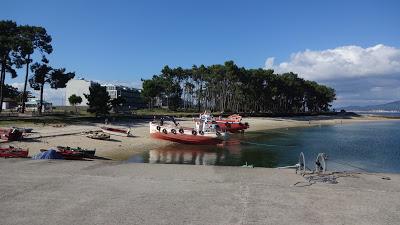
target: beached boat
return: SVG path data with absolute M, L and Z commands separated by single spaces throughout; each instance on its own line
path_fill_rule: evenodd
M 22 132 L 17 129 L 13 128 L 0 128 L 0 138 L 6 140 L 10 141 L 14 141 L 21 140 L 22 138 Z
M 16 129 L 23 133 L 32 133 L 33 129 L 34 128 L 26 128 L 16 127 L 12 127 L 12 129 Z
M 91 150 L 89 149 L 85 149 L 78 147 L 75 148 L 67 146 L 66 147 L 62 146 L 57 146 L 58 151 L 64 156 L 62 153 L 62 152 L 66 152 L 68 155 L 70 150 L 71 151 L 81 153 L 83 158 L 94 158 L 96 150 L 96 149 Z
M 102 132 L 94 132 L 96 133 L 92 133 L 85 136 L 92 139 L 102 140 L 105 140 L 110 139 L 110 135 L 106 133 Z
M 16 147 L 10 146 L 7 148 L 0 148 L 0 157 L 11 158 L 24 158 L 28 157 L 29 151 L 28 149 L 14 148 Z
M 66 150 L 58 150 L 57 153 L 59 153 L 64 159 L 71 160 L 82 160 L 84 157 L 84 153 L 78 151 Z
M 226 118 L 222 118 L 220 117 L 216 119 L 210 113 L 204 112 L 206 113 L 200 114 L 199 118 L 194 121 L 205 120 L 212 121 L 212 123 L 217 124 L 220 130 L 233 133 L 242 132 L 247 129 L 249 128 L 249 124 L 246 122 L 247 123 L 242 123 L 242 118 L 240 115 L 234 114 Z
M 155 138 L 175 142 L 187 144 L 208 145 L 221 144 L 227 137 L 227 133 L 218 131 L 216 125 L 207 120 L 202 120 L 196 121 L 195 128 L 187 128 L 181 127 L 173 120 L 173 124 L 169 123 L 165 123 L 162 119 L 161 122 L 156 122 L 154 121 L 149 123 L 151 137 Z
M 100 130 L 100 131 L 95 130 L 97 131 L 85 131 L 80 133 L 83 135 L 84 135 L 89 138 L 93 139 L 102 140 L 106 140 L 110 139 L 110 134 L 106 133 Z
M 128 137 L 133 136 L 131 132 L 131 130 L 130 128 L 126 129 L 117 128 L 107 127 L 103 126 L 105 127 L 101 127 L 101 130 L 106 133 L 119 136 L 123 136 Z
M 214 121 L 219 125 L 219 127 L 223 130 L 225 130 L 234 133 L 243 131 L 249 128 L 249 124 L 247 122 L 243 123 L 242 122 L 242 117 L 239 115 L 235 114 L 230 116 L 226 118 L 219 118 Z

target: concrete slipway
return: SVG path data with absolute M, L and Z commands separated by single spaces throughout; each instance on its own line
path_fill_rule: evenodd
M 269 224 L 273 225 L 286 224 L 306 225 L 315 224 L 348 224 L 352 225 L 373 224 L 400 224 L 400 174 L 358 174 L 348 177 L 341 177 L 338 184 L 318 183 L 307 187 L 304 183 L 293 186 L 296 182 L 305 182 L 303 177 L 295 174 L 293 170 L 205 166 L 138 164 L 131 164 L 112 161 L 39 161 L 16 159 L 0 159 L 0 225 L 21 224 L 86 224 L 209 224 Z M 391 180 L 381 179 L 386 176 Z

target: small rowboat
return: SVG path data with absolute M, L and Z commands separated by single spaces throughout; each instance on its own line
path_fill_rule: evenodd
M 224 130 L 234 133 L 238 132 L 243 131 L 249 128 L 249 124 L 246 122 L 247 123 L 242 123 L 242 118 L 240 115 L 234 114 L 224 119 L 218 119 L 215 121 L 223 131 Z
M 105 140 L 110 139 L 110 135 L 106 133 L 102 132 L 95 132 L 93 133 L 88 134 L 85 136 L 92 139 Z
M 62 149 L 58 148 L 56 152 L 64 159 L 69 160 L 82 160 L 84 157 L 84 153 L 77 151 L 70 150 L 66 149 Z M 50 150 L 45 149 L 40 149 L 41 152 L 45 152 Z M 60 147 L 62 146 L 57 146 Z M 49 149 L 51 150 L 53 149 Z
M 84 157 L 84 153 L 76 151 L 68 150 L 60 150 L 56 151 L 65 159 L 70 160 L 82 160 Z
M 73 148 L 71 147 L 57 146 L 58 151 L 61 155 L 65 156 L 61 153 L 63 152 L 67 152 L 69 155 L 69 151 L 71 151 L 77 153 L 81 153 L 83 158 L 94 158 L 96 150 L 96 149 L 91 150 L 87 149 L 84 149 L 79 147 Z
M 131 133 L 130 127 L 129 129 L 114 128 L 110 127 L 101 127 L 101 130 L 106 133 L 119 136 L 123 136 L 127 137 L 134 136 Z
M 9 128 L 3 129 L 5 128 L 0 128 L 0 138 L 6 140 L 10 141 L 14 141 L 21 140 L 22 138 L 22 132 L 17 129 L 13 128 Z
M 12 127 L 12 129 L 16 129 L 23 133 L 32 133 L 33 129 L 34 128 L 24 128 L 16 127 Z
M 0 157 L 11 158 L 27 158 L 30 150 L 26 149 L 17 148 L 10 146 L 7 148 L 0 148 Z

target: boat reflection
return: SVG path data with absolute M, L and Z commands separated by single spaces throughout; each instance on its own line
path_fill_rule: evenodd
M 241 144 L 242 141 L 234 140 L 226 143 L 222 146 L 210 145 L 194 145 L 174 144 L 147 151 L 134 155 L 128 159 L 128 162 L 137 163 L 169 164 L 180 164 L 203 165 L 235 166 L 241 166 L 247 164 L 245 163 L 251 164 L 257 167 L 276 167 L 278 164 L 280 156 L 284 151 L 273 151 L 270 147 L 261 145 L 251 144 Z
M 166 147 L 149 151 L 149 158 L 148 162 L 151 163 L 174 164 L 181 164 L 204 165 L 217 165 L 222 163 L 225 159 L 225 155 L 223 149 L 215 147 L 205 146 L 195 146 L 174 145 Z

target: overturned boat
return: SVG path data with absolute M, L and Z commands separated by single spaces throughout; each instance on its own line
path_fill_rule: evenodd
M 150 131 L 150 135 L 154 138 L 180 143 L 188 144 L 207 145 L 221 144 L 227 137 L 227 133 L 219 131 L 217 125 L 206 119 L 197 121 L 195 123 L 195 128 L 190 128 L 182 127 L 172 118 L 172 123 L 166 123 L 165 118 L 162 118 L 160 122 L 154 121 L 149 123 Z

